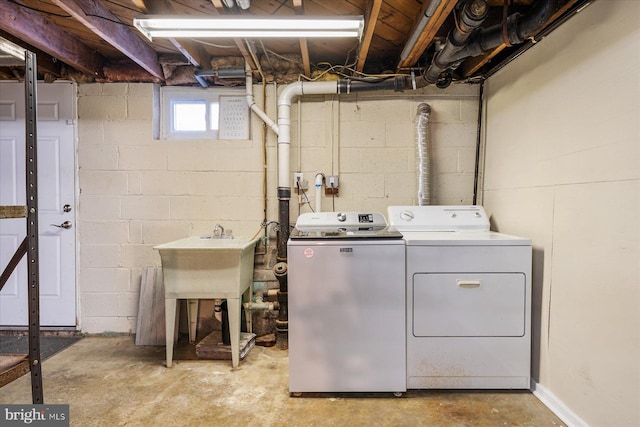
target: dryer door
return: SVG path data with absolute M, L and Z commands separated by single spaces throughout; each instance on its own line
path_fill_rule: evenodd
M 526 296 L 525 274 L 518 273 L 421 273 L 413 275 L 413 335 L 417 337 L 512 337 L 523 336 L 525 332 Z

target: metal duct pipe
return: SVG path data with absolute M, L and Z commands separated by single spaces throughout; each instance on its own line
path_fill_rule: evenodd
M 430 147 L 429 140 L 429 120 L 431 109 L 429 105 L 425 103 L 418 104 L 415 129 L 417 154 L 416 158 L 417 190 L 418 206 L 430 205 L 431 201 L 431 182 L 430 159 L 429 151 Z
M 224 68 L 212 69 L 195 69 L 194 76 L 201 86 L 205 88 L 210 87 L 204 77 L 216 77 L 220 79 L 224 79 L 241 78 L 245 77 L 245 70 L 241 67 L 222 67 Z
M 441 74 L 453 65 L 452 57 L 465 47 L 473 32 L 483 23 L 487 16 L 488 12 L 488 6 L 485 0 L 469 0 L 465 4 L 456 25 L 450 32 L 447 38 L 447 42 L 444 47 L 433 59 L 432 63 L 423 76 L 427 84 L 436 83 Z

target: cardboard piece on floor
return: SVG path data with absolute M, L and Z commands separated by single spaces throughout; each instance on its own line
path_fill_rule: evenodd
M 196 354 L 199 359 L 218 360 L 231 360 L 232 358 L 230 345 L 223 345 L 221 337 L 221 331 L 214 331 L 201 340 L 196 346 Z M 255 345 L 256 334 L 251 333 L 241 332 L 239 345 L 240 351 L 240 360 L 244 359 L 249 352 Z

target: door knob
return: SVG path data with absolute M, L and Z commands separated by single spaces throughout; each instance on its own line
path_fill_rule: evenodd
M 58 224 L 52 224 L 50 225 L 59 228 L 69 229 L 72 228 L 72 225 L 70 221 L 66 221 L 61 224 L 57 225 Z
M 67 204 L 66 203 L 63 207 L 63 211 L 66 213 L 70 212 L 72 209 L 71 205 Z

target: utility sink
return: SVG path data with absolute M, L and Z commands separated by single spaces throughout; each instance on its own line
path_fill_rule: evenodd
M 176 304 L 178 299 L 196 300 L 201 299 L 227 299 L 232 357 L 232 366 L 237 368 L 239 361 L 240 309 L 243 294 L 250 289 L 253 276 L 255 247 L 259 238 L 204 238 L 197 236 L 190 237 L 155 246 L 161 257 L 164 282 L 167 347 L 167 367 L 171 367 L 172 363 L 174 333 L 176 326 Z M 188 304 L 190 340 L 195 340 L 195 325 L 197 321 L 197 304 Z

